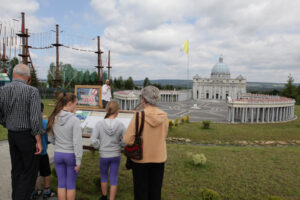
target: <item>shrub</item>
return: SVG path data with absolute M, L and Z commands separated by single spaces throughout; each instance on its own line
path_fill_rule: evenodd
M 175 126 L 177 127 L 179 124 L 179 120 L 177 119 L 175 119 Z
M 205 188 L 201 190 L 200 195 L 201 200 L 221 200 L 221 198 L 219 194 L 215 191 L 210 189 Z
M 280 197 L 274 196 L 268 196 L 268 197 L 263 200 L 284 200 Z
M 93 182 L 97 188 L 100 188 L 101 184 L 100 183 L 101 181 L 100 176 L 95 177 L 93 178 Z
M 204 154 L 200 153 L 202 154 L 194 154 L 193 157 L 193 161 L 194 165 L 205 165 L 207 160 L 207 159 Z
M 189 123 L 190 121 L 190 115 L 187 115 L 186 118 L 186 122 Z
M 183 124 L 185 121 L 185 117 L 183 115 L 181 118 L 181 123 Z
M 169 120 L 169 128 L 173 128 L 174 124 L 173 120 Z
M 209 129 L 210 127 L 211 121 L 209 120 L 204 120 L 202 121 L 203 127 L 203 129 Z
M 51 174 L 55 177 L 57 177 L 56 169 L 53 167 L 51 171 Z

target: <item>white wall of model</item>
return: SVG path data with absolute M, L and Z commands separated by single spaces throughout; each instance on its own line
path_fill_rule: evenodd
M 114 92 L 114 100 L 118 102 L 121 110 L 134 110 L 137 105 L 141 102 L 141 90 L 122 90 L 124 91 L 120 91 Z M 192 98 L 192 94 L 191 90 L 160 90 L 160 102 L 165 103 L 174 103 L 191 99 Z
M 237 122 L 244 123 L 265 123 L 276 122 L 289 121 L 295 119 L 294 109 L 295 107 L 295 100 L 289 98 L 277 96 L 257 94 L 244 94 L 238 99 L 228 99 L 227 104 L 228 108 L 227 117 L 227 121 L 233 123 Z

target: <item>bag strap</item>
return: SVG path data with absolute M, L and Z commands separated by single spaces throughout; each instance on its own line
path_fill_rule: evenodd
M 143 110 L 141 113 L 141 123 L 140 130 L 138 130 L 139 128 L 138 129 L 139 123 L 139 112 L 136 113 L 136 136 L 135 134 L 136 138 L 139 138 L 142 134 L 142 133 L 144 126 L 145 117 L 145 113 Z
M 138 127 L 139 125 L 139 112 L 137 112 L 136 115 L 136 120 L 135 125 L 136 123 L 136 130 L 135 128 L 136 132 L 135 130 L 135 136 L 138 137 L 139 135 Z
M 145 112 L 143 111 L 141 112 L 142 116 L 141 121 L 141 126 L 139 132 L 139 136 L 143 135 L 142 134 L 142 133 L 144 126 L 145 116 Z

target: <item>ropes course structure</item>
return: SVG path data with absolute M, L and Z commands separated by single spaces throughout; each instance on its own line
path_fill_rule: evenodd
M 0 61 L 2 61 L 2 68 L 1 72 L 7 73 L 6 67 L 7 61 L 11 60 L 19 55 L 19 61 L 29 66 L 32 74 L 32 81 L 36 87 L 38 84 L 38 80 L 31 55 L 31 51 L 34 51 L 33 55 L 36 59 L 38 53 L 40 55 L 44 53 L 48 55 L 54 53 L 53 50 L 56 49 L 56 62 L 55 78 L 54 80 L 57 88 L 61 86 L 60 64 L 59 60 L 60 56 L 63 52 L 86 53 L 92 55 L 97 54 L 97 65 L 94 67 L 98 70 L 97 77 L 97 84 L 103 84 L 104 80 L 104 67 L 102 64 L 102 57 L 103 51 L 101 51 L 100 42 L 100 36 L 93 38 L 74 34 L 64 30 L 59 31 L 59 24 L 56 25 L 56 30 L 50 30 L 43 32 L 30 32 L 25 26 L 25 13 L 21 13 L 21 17 L 17 19 L 0 20 Z M 110 77 L 110 71 L 112 67 L 110 65 L 110 50 L 108 56 L 108 63 L 107 67 L 108 73 L 108 80 Z M 91 48 L 91 44 L 96 46 L 97 50 Z
M 12 58 L 17 56 L 17 49 L 20 45 L 20 41 L 16 35 L 18 29 L 17 28 L 20 23 L 20 19 L 6 19 L 8 20 L 1 19 L 0 22 L 0 61 L 2 61 L 2 72 L 5 73 L 7 72 L 6 67 L 6 61 L 11 60 Z

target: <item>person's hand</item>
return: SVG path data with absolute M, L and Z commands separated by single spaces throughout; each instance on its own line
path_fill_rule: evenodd
M 40 155 L 41 154 L 43 149 L 41 141 L 37 141 L 36 146 L 36 150 L 35 155 Z
M 78 166 L 74 167 L 75 172 L 78 173 L 80 169 L 80 165 L 76 165 Z

